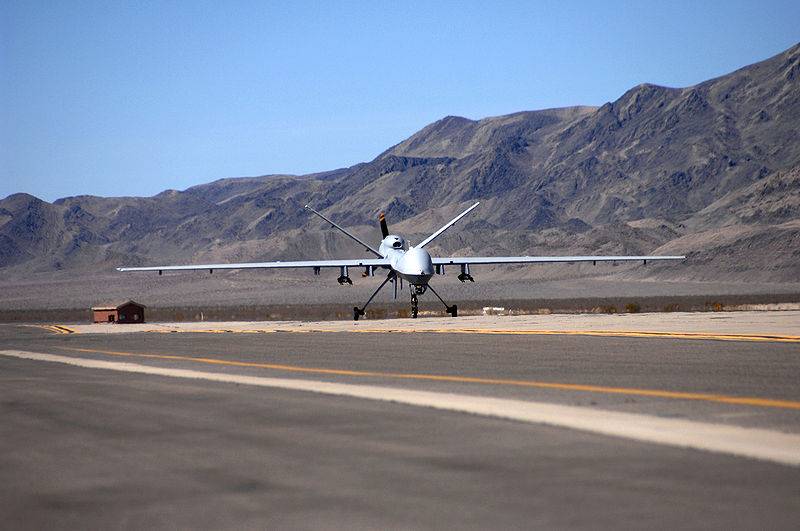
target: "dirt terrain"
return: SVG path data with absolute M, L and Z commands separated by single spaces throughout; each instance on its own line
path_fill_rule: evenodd
M 334 273 L 291 275 L 268 272 L 231 272 L 168 274 L 115 274 L 74 276 L 63 271 L 60 275 L 37 275 L 26 281 L 0 279 L 0 321 L 35 322 L 87 322 L 90 318 L 89 307 L 132 299 L 147 306 L 148 319 L 173 321 L 212 320 L 305 320 L 352 319 L 352 307 L 364 303 L 379 283 L 379 278 L 354 278 L 354 286 L 337 286 Z M 461 284 L 452 274 L 434 278 L 432 282 L 444 299 L 458 304 L 461 315 L 483 313 L 483 307 L 503 307 L 505 313 L 590 312 L 605 313 L 733 310 L 748 304 L 783 304 L 800 303 L 800 285 L 763 283 L 639 281 L 575 276 L 554 280 L 514 278 L 512 274 L 523 273 L 524 268 L 511 271 L 473 272 L 477 282 Z M 394 302 L 390 289 L 384 289 L 368 308 L 368 318 L 408 316 L 410 294 L 406 286 Z M 441 305 L 430 293 L 421 297 L 422 315 L 443 313 Z M 564 266 L 566 275 L 579 266 Z

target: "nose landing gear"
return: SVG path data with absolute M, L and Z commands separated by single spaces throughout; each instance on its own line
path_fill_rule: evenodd
M 456 318 L 458 314 L 457 305 L 448 305 L 430 285 L 416 285 L 412 291 L 411 302 L 411 318 L 418 318 L 418 294 L 423 294 L 428 289 L 444 304 L 447 313 Z

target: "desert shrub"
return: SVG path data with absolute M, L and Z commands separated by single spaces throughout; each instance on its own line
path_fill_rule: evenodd
M 639 304 L 634 302 L 635 303 L 630 303 L 626 304 L 625 309 L 627 313 L 638 313 L 642 310 Z
M 679 311 L 679 305 L 676 303 L 672 303 L 664 306 L 663 309 L 664 312 L 672 312 Z

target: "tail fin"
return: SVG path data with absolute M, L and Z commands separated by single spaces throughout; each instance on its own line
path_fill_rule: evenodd
M 322 219 L 327 222 L 340 231 L 355 241 L 364 246 L 366 251 L 371 252 L 380 258 L 384 257 L 376 250 L 372 247 L 361 240 L 354 235 L 312 208 L 310 205 L 305 205 L 305 208 L 309 210 L 316 215 Z
M 438 230 L 415 247 L 421 248 L 428 244 L 457 222 L 472 210 L 478 206 L 481 202 L 476 202 L 471 206 Z
M 379 216 L 380 226 L 383 238 L 386 238 L 389 234 L 387 223 L 385 217 L 385 215 L 382 211 Z

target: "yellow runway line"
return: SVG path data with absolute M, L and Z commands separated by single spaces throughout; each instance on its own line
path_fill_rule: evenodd
M 392 332 L 443 333 L 466 334 L 532 335 L 567 335 L 613 337 L 644 337 L 713 340 L 742 341 L 793 342 L 800 342 L 800 336 L 774 335 L 730 334 L 717 334 L 697 332 L 624 331 L 606 330 L 522 330 L 500 329 L 444 329 L 402 330 L 398 329 L 388 330 L 372 329 L 352 330 L 354 332 L 369 333 Z
M 257 368 L 311 374 L 359 377 L 372 377 L 394 379 L 447 382 L 551 389 L 570 391 L 652 397 L 669 399 L 690 400 L 794 410 L 800 410 L 800 401 L 793 401 L 754 397 L 741 397 L 702 393 L 670 391 L 577 384 L 460 376 L 364 371 L 337 369 L 313 368 L 286 365 L 173 355 L 125 352 L 93 349 L 60 347 L 71 351 L 129 357 L 136 357 L 207 364 L 224 366 Z
M 77 331 L 62 325 L 26 325 L 30 326 L 43 329 L 57 334 L 70 334 L 77 333 Z

